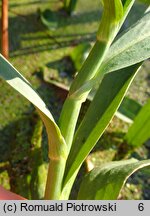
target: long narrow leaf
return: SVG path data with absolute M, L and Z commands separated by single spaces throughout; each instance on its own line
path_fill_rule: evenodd
M 111 47 L 101 67 L 101 69 L 104 73 L 107 72 L 111 72 L 137 63 L 149 58 L 150 56 L 150 12 L 147 12 L 143 18 L 141 19 L 134 25 L 124 33 L 121 34 L 121 35 Z
M 1 77 L 10 85 L 21 94 L 31 102 L 36 108 L 41 118 L 45 125 L 47 132 L 48 136 L 49 148 L 49 157 L 51 160 L 49 167 L 46 190 L 45 198 L 48 199 L 58 199 L 61 191 L 61 185 L 63 177 L 64 171 L 67 155 L 67 147 L 64 139 L 62 135 L 51 114 L 47 108 L 45 104 L 28 82 L 2 55 L 0 55 L 0 77 Z M 61 168 L 61 173 L 60 171 Z
M 85 159 L 103 133 L 121 102 L 130 84 L 138 69 L 141 64 L 138 64 L 122 70 L 107 74 L 101 84 L 82 122 L 79 128 L 76 133 L 70 153 L 67 162 L 65 185 L 73 177 L 80 167 L 82 163 Z
M 140 104 L 136 101 L 126 96 L 123 100 L 121 104 L 120 105 L 120 106 L 115 114 L 117 117 L 124 121 L 128 123 L 132 123 L 139 112 L 141 110 L 142 106 L 141 104 Z M 94 92 L 91 92 L 91 93 L 88 98 L 90 102 L 91 101 L 92 101 L 94 97 Z
M 129 176 L 130 176 L 135 172 L 140 169 L 147 166 L 150 166 L 150 160 L 138 161 L 134 159 L 130 159 L 130 160 L 119 161 L 115 162 L 110 162 L 103 165 L 99 167 L 95 168 L 89 173 L 86 175 L 81 184 L 78 196 L 78 199 L 87 200 L 115 200 L 117 199 L 122 188 Z
M 56 145 L 60 144 L 64 146 L 65 146 L 65 143 L 60 131 L 53 118 L 50 112 L 43 101 L 32 87 L 30 83 L 10 64 L 1 54 L 0 57 L 0 77 L 1 77 L 10 85 L 27 99 L 35 106 L 41 117 L 48 131 L 49 139 L 50 143 L 55 143 L 55 146 L 53 146 L 53 156 L 56 155 L 54 156 L 58 157 L 58 151 L 59 151 L 56 147 Z
M 130 145 L 134 147 L 139 147 L 141 145 L 150 138 L 150 99 L 143 107 L 138 114 L 135 119 L 134 122 L 129 129 L 127 135 L 126 133 L 125 139 L 129 145 Z

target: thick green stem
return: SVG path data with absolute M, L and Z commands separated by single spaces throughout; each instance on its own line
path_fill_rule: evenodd
M 68 147 L 68 154 L 71 147 L 76 126 L 77 121 L 82 103 L 85 101 L 94 84 L 93 80 L 97 77 L 97 73 L 99 70 L 106 53 L 118 31 L 121 19 L 123 15 L 123 8 L 121 0 L 115 0 L 113 1 L 109 0 L 104 2 L 104 10 L 101 21 L 99 29 L 97 35 L 97 40 L 90 53 L 88 57 L 84 63 L 80 71 L 71 86 L 68 97 L 65 102 L 62 111 L 59 122 L 60 129 Z M 68 198 L 75 177 L 72 177 L 67 185 L 70 184 L 62 189 L 62 198 Z M 77 172 L 73 175 L 76 176 Z
M 68 147 L 68 151 L 69 153 L 71 147 L 75 130 L 76 125 L 81 107 L 82 103 L 87 99 L 88 94 L 93 86 L 93 83 L 91 88 L 87 84 L 87 88 L 84 89 L 84 87 L 94 76 L 99 68 L 101 64 L 105 54 L 109 46 L 109 44 L 102 42 L 97 41 L 94 46 L 91 52 L 80 71 L 75 81 L 71 87 L 68 97 L 65 102 L 62 111 L 60 118 L 59 124 L 63 137 L 64 137 Z M 75 174 L 75 177 L 71 179 L 71 181 L 67 188 L 64 188 L 62 192 L 61 199 L 68 199 L 74 180 L 76 176 Z
M 60 126 L 59 124 L 62 133 L 65 139 L 66 141 L 67 139 L 68 150 L 70 150 L 71 145 L 73 137 L 73 136 L 75 129 L 78 116 L 81 106 L 81 101 L 77 101 L 68 97 L 64 104 L 60 119 Z
M 59 200 L 61 199 L 61 195 L 63 180 L 64 174 L 66 163 L 67 155 L 64 156 L 63 151 L 62 152 L 59 156 L 56 157 L 49 154 L 50 161 L 49 166 L 47 180 L 45 194 L 45 199 L 50 200 Z M 50 152 L 51 154 L 51 151 Z
M 99 68 L 101 64 L 108 47 L 107 43 L 97 41 L 94 46 L 91 52 L 80 71 L 80 72 L 77 76 L 71 87 L 68 97 L 65 102 L 62 110 L 59 122 L 59 127 L 60 125 L 61 132 L 68 146 L 68 151 L 70 150 L 76 125 L 80 110 L 82 104 L 86 99 L 88 95 L 88 94 L 93 86 L 84 89 L 84 87 L 94 76 Z
M 96 73 L 100 67 L 101 64 L 103 60 L 104 55 L 106 52 L 110 44 L 109 44 L 105 41 L 101 41 L 97 40 L 94 45 L 88 57 L 84 63 L 81 69 L 76 78 L 72 84 L 70 90 L 69 95 L 71 95 L 77 91 L 77 90 L 79 91 L 81 87 L 94 77 Z M 86 97 L 85 97 L 81 99 L 84 101 Z
M 97 74 L 99 70 L 106 53 L 118 31 L 123 14 L 123 8 L 122 4 L 120 0 L 115 0 L 113 1 L 109 0 L 104 2 L 104 10 L 97 35 L 97 40 L 90 53 L 88 57 L 84 63 L 80 71 L 71 86 L 68 97 L 63 107 L 59 123 L 62 134 L 63 135 L 68 146 L 68 150 L 70 150 L 77 121 L 82 103 L 85 101 L 89 93 L 93 87 L 93 83 L 89 83 Z
M 47 181 L 45 193 L 45 199 L 48 200 L 59 200 L 61 195 L 62 184 L 63 174 L 64 176 L 64 171 L 66 160 L 63 159 L 65 158 L 61 158 L 58 160 L 51 160 L 49 166 Z
M 52 200 L 59 200 L 60 198 L 62 187 L 64 173 L 68 152 L 66 144 L 62 135 L 61 134 L 59 129 L 57 125 L 55 123 L 55 127 L 52 127 L 51 123 L 45 114 L 44 116 L 43 114 L 37 107 L 37 110 L 43 121 L 46 127 L 47 132 L 48 136 L 49 152 L 49 157 L 50 161 L 47 179 L 45 194 L 45 199 Z

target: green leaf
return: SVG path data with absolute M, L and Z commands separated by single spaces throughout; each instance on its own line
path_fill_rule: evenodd
M 150 160 L 148 160 L 138 161 L 134 159 L 129 159 L 131 160 L 118 161 L 114 162 L 110 162 L 93 169 L 91 172 L 86 175 L 81 184 L 78 196 L 78 199 L 85 200 L 115 200 L 118 198 L 120 191 L 128 178 L 130 176 L 135 172 L 140 169 L 147 166 L 150 166 Z
M 150 12 L 149 12 L 147 13 L 146 13 L 142 19 L 141 19 L 134 25 L 126 31 L 121 34 L 117 40 L 113 44 L 109 50 L 109 51 L 103 63 L 99 72 L 103 71 L 103 73 L 106 73 L 114 71 L 137 63 L 149 58 L 150 56 Z
M 130 84 L 138 69 L 141 64 L 138 64 L 122 70 L 107 74 L 104 78 L 85 116 L 75 135 L 74 141 L 67 161 L 66 174 L 65 185 L 71 179 L 75 172 L 77 172 L 83 162 L 103 133 L 110 121 L 121 102 Z
M 135 1 L 136 0 L 122 0 L 123 8 L 124 17 L 123 17 L 122 21 L 123 23 L 125 19 L 128 14 L 128 13 L 133 5 Z
M 135 118 L 141 109 L 142 107 L 142 105 L 141 105 L 136 101 L 127 97 L 125 97 L 120 106 L 116 114 L 116 116 L 124 121 L 131 123 L 132 123 Z
M 136 101 L 128 97 L 124 97 L 124 98 L 116 113 L 115 114 L 118 118 L 128 123 L 132 123 L 135 118 L 141 109 L 142 107 L 143 106 Z M 89 101 L 92 101 L 94 97 L 95 93 L 93 90 L 89 95 L 88 97 Z
M 29 82 L 1 55 L 0 56 L 0 77 L 1 77 L 11 86 L 21 94 L 33 104 L 36 108 L 41 118 L 45 125 L 47 132 L 48 136 L 49 148 L 49 157 L 51 161 L 49 168 L 49 173 L 52 169 L 51 176 L 53 176 L 49 179 L 48 177 L 47 191 L 46 198 L 49 199 L 49 193 L 51 197 L 58 198 L 59 194 L 61 190 L 61 183 L 63 175 L 63 171 L 65 164 L 67 156 L 67 147 L 64 139 L 60 131 L 51 114 L 43 101 L 31 86 Z M 53 183 L 53 187 L 51 189 L 49 186 L 50 181 L 54 182 Z M 60 174 L 59 170 L 61 166 L 61 172 Z M 56 188 L 54 185 L 55 183 L 57 186 Z M 54 165 L 55 167 L 57 169 L 54 169 Z M 57 196 L 54 195 L 57 194 Z
M 10 64 L 1 54 L 0 57 L 0 77 L 1 77 L 11 86 L 21 94 L 33 104 L 36 108 L 47 129 L 49 140 L 50 146 L 51 144 L 53 148 L 52 153 L 53 157 L 58 157 L 59 154 L 60 156 L 60 150 L 58 150 L 58 146 L 56 145 L 61 145 L 61 152 L 62 150 L 62 146 L 64 147 L 63 152 L 65 158 L 66 156 L 65 147 L 65 143 L 60 131 L 53 118 L 50 112 L 43 101 L 32 87 L 30 83 Z
M 94 88 L 95 88 L 96 82 L 100 82 L 103 75 L 106 73 L 121 69 L 140 62 L 149 58 L 150 56 L 150 14 L 149 10 L 147 10 L 148 12 L 144 15 L 145 16 L 133 25 L 127 30 L 120 35 L 110 48 L 102 63 L 99 67 L 95 67 L 94 70 L 94 74 L 95 74 L 92 78 L 91 74 L 88 78 L 93 80 L 93 82 L 88 80 L 80 87 L 79 88 L 79 84 L 82 79 L 76 79 L 76 90 L 78 86 L 78 88 L 76 96 L 78 96 L 81 92 L 85 98 L 83 92 L 90 92 L 87 90 Z M 123 17 L 120 21 L 120 27 L 122 23 L 122 21 L 126 16 L 134 1 L 126 1 L 124 8 L 125 17 Z M 72 86 L 74 90 L 75 83 L 73 83 L 74 84 Z M 79 77 L 83 76 L 82 72 Z M 87 68 L 90 68 L 89 64 Z M 116 27 L 115 30 L 119 28 Z M 87 75 L 89 73 L 86 73 L 86 77 Z M 109 10 L 106 12 L 109 13 Z M 96 52 L 98 53 L 97 49 L 96 51 Z M 85 70 L 88 71 L 88 69 Z M 88 84 L 88 89 L 87 87 Z
M 143 107 L 138 114 L 135 119 L 134 122 L 129 129 L 127 135 L 126 133 L 125 139 L 129 145 L 135 147 L 139 147 L 141 145 L 150 138 L 150 100 L 148 100 L 148 101 Z
M 123 28 L 126 29 L 133 25 L 134 24 L 143 17 L 144 14 L 148 12 L 147 10 L 149 7 L 149 5 L 145 4 L 141 4 L 135 3 L 132 8 L 132 9 L 128 15 L 126 20 L 125 21 Z

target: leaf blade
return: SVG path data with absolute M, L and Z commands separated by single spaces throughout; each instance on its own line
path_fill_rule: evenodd
M 128 145 L 133 147 L 137 147 L 141 146 L 144 142 L 148 140 L 149 137 L 150 139 L 150 100 L 147 100 L 149 101 L 145 104 L 136 117 L 133 123 L 129 129 L 126 135 L 125 136 L 125 140 L 127 141 Z
M 48 199 L 59 199 L 59 197 L 61 193 L 61 188 L 64 172 L 68 151 L 66 143 L 63 137 L 59 128 L 55 122 L 50 112 L 47 108 L 45 104 L 28 82 L 2 55 L 0 55 L 0 76 L 10 85 L 27 99 L 34 105 L 44 124 L 48 135 L 48 139 L 49 151 L 48 155 L 51 161 L 50 161 L 47 181 L 45 194 L 45 198 Z
M 92 200 L 113 200 L 117 199 L 122 188 L 129 176 L 133 174 L 136 171 L 144 167 L 149 166 L 150 166 L 150 160 L 138 161 L 134 159 L 129 159 L 131 160 L 122 161 L 110 162 L 101 166 L 101 167 L 94 168 L 90 173 L 86 175 L 82 183 L 81 184 L 78 196 L 78 199 L 87 200 L 87 199 Z
M 53 143 L 54 139 L 57 139 L 57 144 L 58 142 L 62 143 L 64 142 L 63 138 L 59 129 L 55 122 L 53 117 L 43 101 L 40 97 L 32 87 L 30 83 L 10 64 L 1 54 L 0 56 L 0 77 L 1 77 L 10 85 L 17 91 L 21 94 L 35 106 L 45 125 L 47 130 L 51 133 L 51 129 L 54 133 L 55 135 L 56 136 L 52 135 L 51 136 L 50 143 Z M 54 154 L 57 154 L 57 152 L 54 152 Z
M 101 67 L 101 70 L 105 73 L 111 72 L 137 63 L 149 58 L 150 56 L 150 12 L 147 12 L 143 18 L 141 19 L 135 24 L 128 29 L 123 35 L 123 32 L 116 41 L 111 47 Z
M 122 73 L 117 71 L 112 73 L 107 74 L 101 84 L 98 91 L 85 116 L 79 128 L 76 133 L 75 137 L 69 156 L 67 160 L 66 172 L 64 186 L 64 188 L 73 176 L 74 179 L 74 173 L 78 171 L 82 163 L 86 157 L 92 149 L 102 134 L 114 114 L 120 103 L 126 91 L 138 69 L 141 64 L 139 64 L 123 70 Z M 108 91 L 108 87 L 110 88 Z M 101 107 L 101 109 L 98 108 Z

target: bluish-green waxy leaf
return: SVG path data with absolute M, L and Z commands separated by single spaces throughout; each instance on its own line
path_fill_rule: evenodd
M 107 74 L 104 78 L 87 112 L 76 133 L 70 153 L 67 162 L 66 173 L 66 177 L 65 184 L 71 179 L 74 174 L 80 167 L 83 162 L 103 133 L 113 116 L 120 104 L 128 88 L 141 64 L 134 65 L 128 68 L 122 70 Z
M 142 19 L 141 19 L 134 25 L 130 27 L 127 31 L 122 33 L 119 37 L 113 44 L 109 50 L 109 51 L 102 65 L 100 70 L 104 73 L 106 73 L 121 69 L 122 68 L 135 64 L 149 58 L 150 56 L 150 12 L 147 12 Z
M 138 147 L 143 144 L 144 144 L 144 142 L 148 140 L 149 137 L 150 139 L 150 100 L 148 100 L 148 101 L 143 107 L 138 114 L 135 119 L 134 122 L 129 129 L 127 135 L 126 133 L 125 139 L 129 145 L 133 146 L 134 147 Z
M 142 18 L 145 13 L 146 13 L 148 8 L 149 8 L 149 5 L 145 4 L 143 4 L 135 3 L 132 8 L 130 12 L 127 17 L 123 26 L 123 29 L 126 29 L 134 24 L 140 19 Z
M 120 191 L 128 178 L 131 175 L 136 171 L 144 167 L 149 166 L 150 166 L 150 160 L 137 161 L 136 159 L 129 159 L 131 160 L 127 160 L 112 162 L 110 162 L 93 169 L 91 172 L 86 175 L 81 184 L 78 196 L 78 199 L 85 200 L 115 200 L 118 198 Z
M 64 141 L 63 137 L 50 112 L 43 101 L 40 97 L 32 87 L 30 83 L 9 63 L 1 54 L 0 57 L 0 77 L 1 77 L 11 86 L 21 94 L 33 104 L 36 108 L 47 129 L 50 147 L 51 147 L 51 151 L 49 156 L 54 158 L 60 156 L 60 153 L 66 158 L 67 153 L 65 141 Z
M 49 151 L 48 155 L 51 161 L 49 167 L 48 175 L 45 193 L 45 199 L 58 199 L 61 192 L 61 185 L 63 177 L 64 169 L 67 156 L 68 152 L 65 140 L 61 133 L 59 128 L 55 122 L 50 112 L 43 101 L 29 83 L 2 55 L 0 55 L 0 77 L 1 77 L 11 86 L 21 94 L 33 104 L 36 108 L 41 118 L 45 125 L 47 132 L 48 135 Z M 51 172 L 54 178 L 50 178 Z M 59 172 L 60 166 L 61 168 L 61 172 Z M 57 186 L 56 188 L 54 185 L 55 183 Z M 43 167 L 40 168 L 43 169 Z
M 106 73 L 124 68 L 142 61 L 148 59 L 150 56 L 150 12 L 147 12 L 142 19 L 141 19 L 134 25 L 125 32 L 122 33 L 117 40 L 113 44 L 109 50 L 108 54 L 105 59 L 100 69 L 102 73 Z

